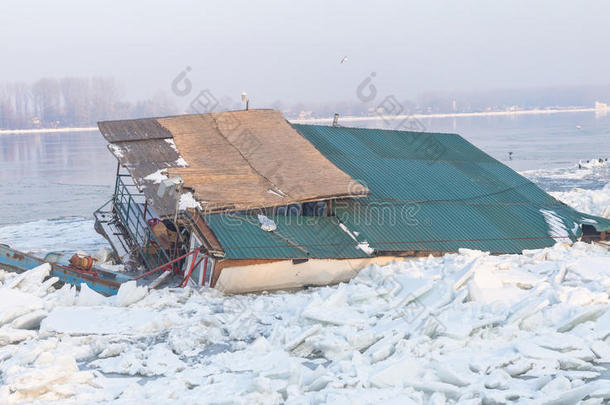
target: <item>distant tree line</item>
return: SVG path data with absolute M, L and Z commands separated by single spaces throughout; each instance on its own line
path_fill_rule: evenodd
M 581 86 L 566 86 L 513 89 L 504 89 L 484 91 L 457 92 L 441 91 L 421 93 L 411 100 L 405 98 L 397 93 L 393 102 L 385 105 L 394 106 L 394 113 L 409 114 L 479 112 L 494 110 L 504 110 L 515 107 L 524 109 L 558 107 L 593 107 L 596 101 L 610 103 L 610 85 L 585 85 Z M 356 100 L 332 103 L 323 103 L 313 102 L 288 105 L 279 101 L 272 104 L 273 108 L 280 109 L 290 118 L 332 118 L 334 113 L 355 116 L 368 116 L 375 115 L 387 100 L 379 96 L 373 103 L 364 103 Z M 395 97 L 391 94 L 383 96 Z
M 0 128 L 7 129 L 47 128 L 85 126 L 94 125 L 98 120 L 128 118 L 171 114 L 176 112 L 175 106 L 163 93 L 159 93 L 150 99 L 133 102 L 124 101 L 122 89 L 115 79 L 106 77 L 81 78 L 77 77 L 66 77 L 61 79 L 51 78 L 43 78 L 33 83 L 17 82 L 0 84 Z
M 122 88 L 115 79 L 106 77 L 81 78 L 77 77 L 43 78 L 33 83 L 16 82 L 0 84 L 0 129 L 54 128 L 59 127 L 90 126 L 101 120 L 147 117 L 196 112 L 187 106 L 179 110 L 165 93 L 159 92 L 149 99 L 132 102 L 124 100 Z M 321 102 L 317 101 L 288 104 L 279 100 L 267 105 L 255 106 L 259 108 L 272 108 L 280 110 L 290 119 L 315 117 L 332 118 L 334 113 L 355 116 L 370 116 L 378 113 L 389 105 L 395 108 L 383 114 L 470 112 L 506 109 L 515 106 L 526 108 L 557 106 L 593 106 L 595 101 L 610 102 L 610 85 L 598 86 L 584 86 L 499 90 L 475 92 L 428 92 L 421 94 L 412 101 L 391 94 L 366 103 L 356 99 L 337 102 Z M 243 109 L 243 103 L 226 96 L 219 99 L 219 110 Z

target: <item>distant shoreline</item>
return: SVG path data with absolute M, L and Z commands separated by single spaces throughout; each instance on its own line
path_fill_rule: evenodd
M 339 117 L 340 121 L 355 122 L 364 121 L 387 120 L 396 120 L 410 118 L 424 119 L 429 118 L 448 118 L 498 116 L 531 115 L 565 113 L 586 112 L 601 112 L 605 113 L 610 110 L 597 110 L 594 108 L 566 108 L 562 109 L 537 109 L 525 110 L 503 111 L 469 112 L 471 113 L 448 113 L 418 114 L 388 115 L 358 116 L 345 116 Z M 311 123 L 332 121 L 332 117 L 328 118 L 311 118 L 290 120 L 291 122 L 300 123 Z
M 65 128 L 49 128 L 27 129 L 0 129 L 0 135 L 9 134 L 23 134 L 46 133 L 72 132 L 87 132 L 97 130 L 99 129 L 96 127 L 67 127 Z
M 600 110 L 593 108 L 565 108 L 561 109 L 537 109 L 525 110 L 503 111 L 469 112 L 471 113 L 445 113 L 423 114 L 382 115 L 364 116 L 340 116 L 341 122 L 354 122 L 384 120 L 397 120 L 409 118 L 425 119 L 430 118 L 444 118 L 477 117 L 509 116 L 522 115 L 530 115 L 568 113 L 591 112 L 610 113 L 610 110 Z M 23 134 L 46 133 L 73 132 L 85 132 L 98 130 L 98 127 L 67 127 L 61 128 L 15 129 L 0 129 L 0 135 L 7 134 Z M 332 122 L 332 117 L 318 118 L 289 119 L 290 122 L 297 123 L 321 123 Z

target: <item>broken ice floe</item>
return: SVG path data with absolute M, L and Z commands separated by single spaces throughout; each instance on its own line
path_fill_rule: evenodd
M 437 259 L 432 257 L 368 267 L 348 283 L 290 293 L 226 296 L 215 290 L 170 289 L 150 290 L 127 282 L 116 297 L 104 297 L 83 286 L 78 293 L 74 287 L 53 288 L 51 281 L 44 281 L 50 270 L 45 266 L 18 275 L 0 271 L 0 403 L 70 401 L 74 403 L 165 403 L 169 402 L 212 403 L 226 397 L 237 403 L 311 403 L 346 402 L 375 403 L 385 401 L 419 404 L 438 403 L 573 403 L 598 403 L 610 398 L 610 383 L 605 378 L 610 357 L 610 281 L 610 252 L 600 247 L 578 243 L 571 247 L 558 246 L 517 255 L 494 256 L 466 249 Z

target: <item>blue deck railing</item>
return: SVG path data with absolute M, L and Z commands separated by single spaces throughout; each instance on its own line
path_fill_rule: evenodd
M 154 213 L 148 208 L 144 194 L 140 193 L 135 184 L 127 184 L 124 179 L 131 179 L 130 175 L 122 174 L 118 174 L 116 178 L 115 190 L 113 197 L 113 204 L 116 212 L 124 227 L 127 231 L 131 239 L 137 247 L 146 267 L 150 270 L 171 261 L 169 255 L 161 246 L 159 241 L 148 224 L 148 220 L 155 218 Z

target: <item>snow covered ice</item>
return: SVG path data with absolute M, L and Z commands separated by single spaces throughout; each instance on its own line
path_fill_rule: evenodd
M 0 403 L 48 402 L 75 403 L 321 403 L 529 403 L 600 403 L 610 396 L 610 381 L 604 378 L 610 358 L 610 252 L 600 246 L 578 243 L 570 247 L 559 245 L 518 255 L 491 256 L 479 251 L 465 250 L 439 258 L 427 258 L 369 267 L 348 283 L 290 293 L 226 296 L 215 290 L 176 289 L 150 290 L 127 282 L 116 297 L 104 297 L 84 286 L 78 293 L 74 287 L 53 288 L 54 279 L 43 282 L 50 269 L 45 265 L 22 274 L 0 272 Z
M 595 215 L 606 217 L 610 217 L 610 183 L 600 190 L 589 190 L 580 188 L 576 188 L 567 192 L 550 192 L 551 195 L 578 210 Z

